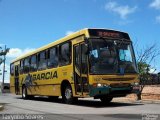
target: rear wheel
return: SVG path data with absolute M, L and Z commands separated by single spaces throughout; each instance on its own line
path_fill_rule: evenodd
M 111 102 L 113 98 L 114 97 L 101 97 L 100 99 L 102 103 L 107 104 Z
M 71 86 L 69 85 L 67 85 L 63 91 L 62 96 L 63 103 L 64 102 L 68 104 L 72 104 L 74 99 L 73 97 L 72 90 Z
M 22 97 L 23 99 L 27 99 L 28 98 L 27 89 L 24 85 L 22 88 Z
M 27 90 L 27 89 L 24 85 L 22 88 L 22 99 L 34 99 L 34 96 L 32 95 L 28 95 Z

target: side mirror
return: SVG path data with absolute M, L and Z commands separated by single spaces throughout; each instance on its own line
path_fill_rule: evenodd
M 89 44 L 89 40 L 86 36 L 84 39 L 85 42 L 84 47 L 85 54 L 88 55 L 90 50 L 89 47 L 90 49 Z
M 84 50 L 86 55 L 90 54 L 89 53 L 89 46 L 86 42 L 84 45 Z

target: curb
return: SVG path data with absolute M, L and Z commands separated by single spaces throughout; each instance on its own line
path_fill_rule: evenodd
M 155 104 L 160 104 L 160 100 L 144 99 L 142 100 L 133 100 L 125 98 L 121 98 L 123 99 L 114 99 L 116 100 L 113 99 L 114 102 L 123 102 L 136 103 L 142 103 Z
M 4 106 L 2 105 L 0 105 L 0 110 L 1 112 L 4 108 Z
M 136 101 L 142 103 L 157 104 L 160 104 L 160 100 L 156 100 L 144 99 L 146 100 L 142 100 Z

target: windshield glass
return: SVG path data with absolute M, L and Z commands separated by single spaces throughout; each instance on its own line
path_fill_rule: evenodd
M 118 73 L 122 74 L 127 73 L 136 73 L 137 71 L 136 65 L 135 63 L 135 59 L 134 57 L 132 48 L 131 43 L 128 42 L 128 43 L 116 40 L 95 39 L 91 39 L 91 47 L 89 53 L 90 71 L 90 73 L 95 74 L 108 74 L 112 73 L 118 74 Z

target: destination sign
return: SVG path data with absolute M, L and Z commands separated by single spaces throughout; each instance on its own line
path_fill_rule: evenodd
M 91 37 L 103 37 L 116 38 L 120 38 L 121 39 L 122 38 L 129 39 L 129 35 L 126 33 L 112 30 L 98 29 L 89 29 L 89 33 Z
M 105 37 L 116 37 L 117 38 L 118 37 L 119 39 L 120 35 L 121 34 L 114 32 L 107 32 L 103 31 L 105 32 L 99 31 L 97 32 L 98 36 Z

